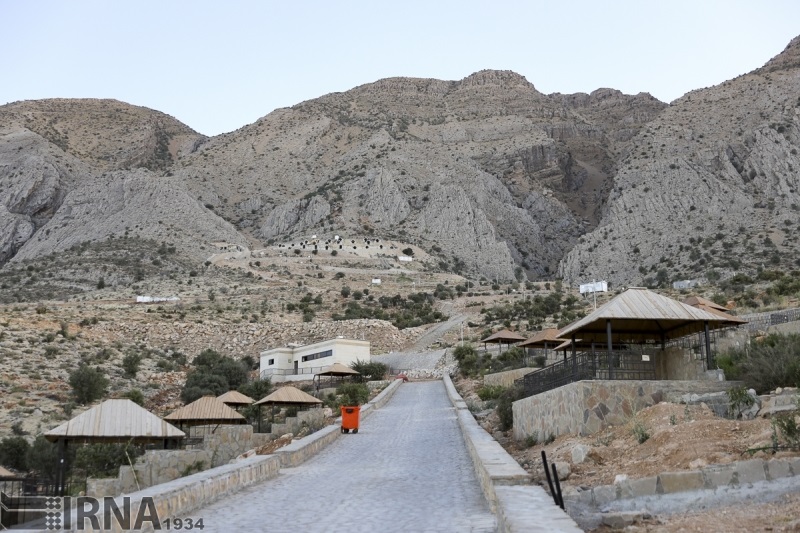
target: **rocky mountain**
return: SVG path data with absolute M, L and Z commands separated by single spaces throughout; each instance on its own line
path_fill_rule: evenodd
M 800 36 L 762 68 L 719 85 L 690 92 L 672 104 L 646 125 L 631 143 L 629 152 L 621 158 L 600 225 L 582 237 L 561 263 L 560 274 L 567 280 L 607 279 L 618 284 L 664 281 L 668 278 L 716 278 L 754 269 L 790 269 L 798 267 L 798 232 L 800 225 Z
M 391 78 L 280 109 L 234 132 L 206 139 L 163 113 L 106 100 L 56 100 L 20 102 L 0 107 L 0 263 L 38 257 L 87 241 L 130 236 L 168 242 L 197 260 L 209 256 L 208 243 L 222 241 L 257 247 L 317 234 L 388 238 L 415 244 L 434 256 L 440 268 L 488 278 L 553 277 L 557 272 L 572 284 L 597 277 L 616 284 L 659 283 L 673 278 L 727 275 L 746 267 L 791 265 L 796 250 L 798 141 L 800 65 L 797 38 L 781 54 L 756 71 L 712 88 L 696 90 L 667 106 L 647 94 L 627 95 L 611 89 L 571 95 L 539 93 L 524 77 L 509 71 L 481 71 L 459 81 Z

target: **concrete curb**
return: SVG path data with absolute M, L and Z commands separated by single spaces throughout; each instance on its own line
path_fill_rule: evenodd
M 480 426 L 466 407 L 465 403 L 456 390 L 449 376 L 444 375 L 444 384 L 451 402 L 456 410 L 458 422 L 477 476 L 484 494 L 498 520 L 498 532 L 546 532 L 557 531 L 569 533 L 577 533 L 582 531 L 572 519 L 558 507 L 553 504 L 552 500 L 541 487 L 532 485 L 529 474 Z
M 593 507 L 600 508 L 614 501 L 706 489 L 713 489 L 751 484 L 763 481 L 770 481 L 793 476 L 800 476 L 800 457 L 767 460 L 753 459 L 718 465 L 710 465 L 701 469 L 676 472 L 665 472 L 658 475 L 639 479 L 625 480 L 613 485 L 598 486 L 586 491 L 578 491 L 573 488 L 567 490 L 564 495 L 565 501 L 572 501 Z
M 281 468 L 298 466 L 318 453 L 341 435 L 339 418 L 339 423 L 328 426 L 303 438 L 293 442 L 270 455 L 255 456 L 161 484 L 128 495 L 115 498 L 117 505 L 123 510 L 123 497 L 131 498 L 131 515 L 135 518 L 144 498 L 152 498 L 159 520 L 169 517 L 191 518 L 194 511 L 212 503 L 222 497 L 257 483 L 276 477 Z M 370 402 L 363 406 L 360 414 L 362 420 L 387 403 L 403 381 L 398 379 L 394 381 Z M 84 531 L 83 524 L 76 524 L 77 514 L 76 510 L 72 515 L 72 531 Z M 111 532 L 126 532 L 113 519 Z M 152 523 L 145 522 L 141 532 L 153 531 Z M 101 527 L 103 518 L 100 514 Z

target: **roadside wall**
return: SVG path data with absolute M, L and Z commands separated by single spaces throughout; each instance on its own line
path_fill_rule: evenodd
M 569 384 L 550 391 L 516 401 L 512 404 L 513 418 L 513 437 L 517 440 L 523 440 L 530 435 L 536 434 L 541 440 L 551 435 L 557 436 L 567 434 L 591 435 L 609 426 L 624 424 L 637 411 L 663 401 L 679 401 L 681 396 L 688 393 L 699 394 L 724 391 L 739 382 L 699 381 L 654 381 L 590 380 Z
M 529 373 L 539 369 L 537 368 L 522 368 L 501 372 L 484 375 L 484 385 L 489 386 L 498 386 L 509 387 L 513 385 L 515 380 L 520 378 Z

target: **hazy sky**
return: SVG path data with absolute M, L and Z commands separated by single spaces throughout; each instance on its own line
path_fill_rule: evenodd
M 0 0 L 2 67 L 0 105 L 19 100 L 59 97 L 112 98 L 168 113 L 203 134 L 213 135 L 241 128 L 276 109 L 387 77 L 404 76 L 459 80 L 480 69 L 511 69 L 525 76 L 540 92 L 586 92 L 610 86 L 626 93 L 648 92 L 667 103 L 693 89 L 714 85 L 761 66 L 800 33 L 800 0 L 530 1 L 492 0 L 309 1 L 111 0 Z

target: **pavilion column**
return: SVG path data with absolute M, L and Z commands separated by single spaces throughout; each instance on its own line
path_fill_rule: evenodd
M 704 321 L 705 344 L 706 352 L 706 370 L 711 370 L 712 362 L 710 341 L 709 321 Z
M 573 381 L 575 381 L 577 376 L 576 345 L 576 341 L 574 333 L 571 337 L 572 359 L 572 367 Z
M 60 438 L 58 441 L 58 470 L 56 476 L 56 495 L 61 496 L 65 495 L 66 490 L 67 456 L 66 450 L 67 446 L 66 438 Z
M 607 342 L 608 358 L 608 362 L 609 380 L 614 379 L 613 363 L 612 352 L 612 335 L 611 320 L 607 318 L 606 323 Z

